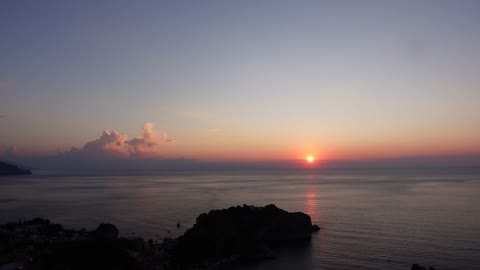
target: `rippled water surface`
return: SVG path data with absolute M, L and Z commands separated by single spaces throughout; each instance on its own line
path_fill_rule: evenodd
M 480 174 L 478 170 L 455 169 L 451 170 L 345 170 L 307 171 L 295 170 L 269 171 L 180 173 L 150 176 L 80 176 L 39 173 L 33 176 L 0 178 L 0 222 L 31 218 L 38 216 L 49 218 L 70 228 L 94 228 L 99 222 L 111 222 L 117 225 L 124 236 L 134 234 L 150 238 L 176 236 L 192 225 L 199 214 L 206 211 L 241 204 L 264 205 L 272 203 L 289 211 L 301 211 L 310 215 L 314 223 L 320 225 L 321 231 L 314 235 L 310 245 L 294 247 L 288 251 L 280 251 L 279 259 L 248 267 L 252 269 L 408 269 L 412 263 L 417 263 L 434 266 L 438 269 L 480 269 Z M 176 228 L 177 221 L 182 225 Z

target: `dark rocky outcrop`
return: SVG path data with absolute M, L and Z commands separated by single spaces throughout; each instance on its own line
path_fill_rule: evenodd
M 19 175 L 30 175 L 33 173 L 29 170 L 25 169 L 23 169 L 15 165 L 3 162 L 0 161 L 0 176 Z
M 53 223 L 46 219 L 37 218 L 32 220 L 9 223 L 0 226 L 0 269 L 51 270 L 78 270 L 83 269 L 100 270 L 139 270 L 228 269 L 237 263 L 245 261 L 250 262 L 274 257 L 273 251 L 278 245 L 309 241 L 312 231 L 318 231 L 319 227 L 311 224 L 310 217 L 302 213 L 289 213 L 270 204 L 265 207 L 256 207 L 243 205 L 222 210 L 214 210 L 199 216 L 195 225 L 177 239 L 165 238 L 160 242 L 151 240 L 145 241 L 141 238 L 128 238 L 118 237 L 119 231 L 113 224 L 102 223 L 94 231 L 64 229 L 61 225 Z M 410 270 L 436 270 L 432 267 L 427 268 L 414 263 Z
M 303 213 L 290 213 L 273 205 L 268 205 L 264 207 L 257 207 L 244 205 L 221 210 L 213 210 L 206 214 L 201 214 L 197 219 L 195 225 L 176 240 L 173 255 L 173 260 L 176 265 L 203 265 L 208 264 L 212 261 L 230 261 L 257 260 L 275 257 L 271 247 L 287 244 L 296 241 L 307 241 L 311 239 L 312 231 L 317 230 L 318 226 L 313 227 L 309 216 Z
M 271 205 L 256 207 L 243 205 L 222 210 L 213 210 L 206 214 L 201 214 L 197 219 L 196 224 L 177 239 L 165 238 L 161 243 L 153 240 L 145 241 L 140 238 L 126 238 L 118 237 L 120 231 L 112 224 L 102 223 L 94 231 L 64 229 L 61 225 L 53 223 L 46 219 L 37 218 L 29 221 L 21 221 L 0 226 L 0 269 L 6 264 L 15 268 L 20 265 L 22 269 L 154 269 L 217 269 L 245 261 L 254 261 L 274 257 L 274 248 L 286 244 L 309 241 L 311 233 L 320 228 L 312 226 L 310 217 L 303 213 L 290 213 Z
M 92 234 L 93 237 L 98 240 L 114 240 L 118 238 L 119 232 L 117 228 L 112 224 L 108 223 L 101 223 L 96 230 L 93 231 Z
M 0 270 L 5 263 L 16 268 L 11 269 L 91 269 L 143 269 L 146 264 L 142 257 L 135 255 L 139 253 L 147 253 L 148 248 L 143 239 L 117 239 L 118 231 L 113 224 L 101 224 L 95 231 L 79 230 L 66 230 L 61 225 L 52 223 L 47 219 L 38 218 L 28 221 L 21 221 L 14 223 L 8 223 L 0 227 Z
M 437 270 L 434 267 L 430 266 L 429 268 L 422 266 L 418 264 L 413 264 L 411 268 L 411 270 Z

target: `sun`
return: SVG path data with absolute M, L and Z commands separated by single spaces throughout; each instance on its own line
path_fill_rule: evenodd
M 313 163 L 315 159 L 314 158 L 313 156 L 308 156 L 306 159 L 307 162 L 309 163 Z

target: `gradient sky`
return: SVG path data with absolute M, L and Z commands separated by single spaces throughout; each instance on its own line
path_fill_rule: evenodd
M 245 160 L 301 158 L 310 153 L 321 159 L 402 157 L 407 156 L 480 154 L 480 1 L 84 1 L 21 1 L 7 0 L 0 2 L 0 150 L 15 145 L 19 153 L 25 155 L 50 154 L 83 145 L 98 138 L 104 129 L 115 130 L 131 139 L 138 135 L 145 122 L 153 122 L 158 132 L 165 132 L 176 141 L 160 146 L 158 156 L 165 158 L 185 157 L 212 160 Z

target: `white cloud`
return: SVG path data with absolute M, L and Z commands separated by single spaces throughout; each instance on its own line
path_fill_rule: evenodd
M 163 143 L 173 141 L 168 139 L 166 133 L 156 133 L 153 129 L 154 125 L 151 123 L 146 123 L 142 129 L 142 135 L 129 141 L 127 135 L 120 134 L 116 131 L 110 131 L 106 130 L 103 132 L 101 137 L 93 141 L 87 143 L 80 149 L 75 148 L 64 154 L 71 155 L 93 157 L 125 158 L 128 157 L 141 157 L 148 156 L 150 157 L 158 155 L 160 148 Z
M 80 150 L 81 151 L 86 154 L 105 156 L 117 156 L 115 157 L 128 156 L 129 154 L 129 150 L 127 146 L 126 148 L 127 136 L 125 135 L 120 135 L 119 132 L 104 130 L 101 137 L 84 145 Z

